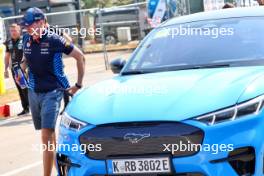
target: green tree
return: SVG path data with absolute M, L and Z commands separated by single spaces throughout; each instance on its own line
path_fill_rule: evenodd
M 113 3 L 115 5 L 124 5 L 131 4 L 135 2 L 134 0 L 114 0 Z
M 108 7 L 115 6 L 124 5 L 131 4 L 137 2 L 143 2 L 146 0 L 83 0 L 84 4 L 85 4 L 85 8 L 89 8 L 102 7 Z
M 112 2 L 111 1 L 113 0 L 83 0 L 84 4 L 85 4 L 85 8 L 89 8 L 102 7 L 100 8 L 108 7 L 112 6 Z

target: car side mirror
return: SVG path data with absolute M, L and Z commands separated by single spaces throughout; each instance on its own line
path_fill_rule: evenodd
M 117 59 L 116 59 L 110 62 L 110 67 L 113 73 L 117 74 L 120 73 L 124 66 L 125 66 L 126 62 L 125 60 L 119 58 Z

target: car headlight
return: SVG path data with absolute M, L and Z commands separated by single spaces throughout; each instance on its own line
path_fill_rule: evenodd
M 66 128 L 74 131 L 78 131 L 84 127 L 87 126 L 87 123 L 80 121 L 69 116 L 67 113 L 63 113 L 60 123 L 60 125 L 65 127 Z
M 218 111 L 211 113 L 199 117 L 193 118 L 208 125 L 212 125 L 228 121 L 232 121 L 246 116 L 249 115 L 253 114 L 257 115 L 263 107 L 264 103 L 264 96 L 259 96 L 261 97 L 258 97 L 243 103 L 235 105 L 235 106 Z

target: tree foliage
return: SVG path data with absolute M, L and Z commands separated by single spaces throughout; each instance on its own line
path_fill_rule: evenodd
M 124 5 L 131 4 L 135 2 L 134 0 L 115 0 L 113 3 L 113 5 Z
M 112 5 L 112 4 L 111 0 L 83 0 L 84 4 L 85 4 L 85 8 L 89 8 L 102 7 L 102 8 L 104 7 L 108 7 Z
M 122 5 L 133 4 L 131 3 L 138 2 L 142 2 L 146 0 L 81 0 L 84 2 L 85 6 L 85 8 L 89 8 L 102 7 L 102 8 L 107 7 Z

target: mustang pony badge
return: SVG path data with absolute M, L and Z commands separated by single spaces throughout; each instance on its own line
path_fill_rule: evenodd
M 137 143 L 145 138 L 146 138 L 150 137 L 150 133 L 140 134 L 132 133 L 128 133 L 126 134 L 125 134 L 124 138 L 125 140 L 129 140 L 129 142 L 131 142 L 133 144 Z

